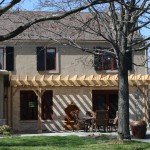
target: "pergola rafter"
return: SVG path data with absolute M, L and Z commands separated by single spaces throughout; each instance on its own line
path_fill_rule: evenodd
M 61 75 L 39 75 L 31 76 L 27 75 L 25 76 L 15 75 L 11 75 L 10 78 L 10 85 L 13 86 L 20 87 L 18 86 L 33 87 L 38 87 L 57 86 L 86 86 L 84 87 L 93 86 L 98 86 L 111 87 L 118 86 L 118 76 L 117 74 L 113 75 L 110 74 L 106 75 L 102 74 L 100 75 L 90 75 L 88 76 L 84 75 L 80 76 L 76 75 L 72 76 L 68 75 L 65 76 Z M 128 76 L 129 82 L 129 86 L 145 86 L 150 84 L 150 75 L 140 75 L 142 74 L 136 75 L 133 74 Z

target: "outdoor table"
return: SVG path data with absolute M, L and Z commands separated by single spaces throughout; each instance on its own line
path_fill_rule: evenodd
M 93 130 L 95 125 L 95 122 L 96 118 L 94 117 L 83 117 L 85 130 L 86 131 L 91 128 L 93 132 Z

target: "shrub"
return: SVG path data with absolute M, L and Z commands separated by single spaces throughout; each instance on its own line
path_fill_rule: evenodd
M 3 131 L 3 133 L 2 134 L 6 136 L 9 136 L 10 135 L 10 131 Z
M 6 131 L 10 132 L 10 128 L 11 130 L 10 126 L 6 125 L 2 125 L 1 127 L 0 125 L 0 134 L 4 134 L 2 133 Z

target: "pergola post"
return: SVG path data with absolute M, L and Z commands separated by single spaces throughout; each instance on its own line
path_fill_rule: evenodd
M 42 90 L 40 87 L 38 90 L 33 89 L 33 90 L 37 96 L 38 98 L 38 133 L 42 133 L 42 95 L 44 94 L 45 90 L 46 89 Z
M 42 115 L 41 102 L 41 95 L 39 93 L 38 98 L 38 133 L 42 133 Z
M 144 118 L 143 118 L 147 123 L 149 118 L 148 113 L 148 86 L 143 86 L 143 90 L 142 88 L 144 96 L 142 97 L 144 97 L 143 108 Z

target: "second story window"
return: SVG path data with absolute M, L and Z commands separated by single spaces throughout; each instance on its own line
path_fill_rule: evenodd
M 56 68 L 56 48 L 47 48 L 46 51 L 46 70 L 55 70 Z
M 107 52 L 103 52 L 99 54 L 95 54 L 94 57 L 94 64 L 95 70 L 117 70 L 117 65 L 115 57 L 115 55 L 111 53 Z
M 7 48 L 7 45 L 4 49 L 4 47 L 0 47 L 0 69 L 4 70 L 13 71 L 14 71 L 14 47 L 12 47 L 8 46 Z
M 58 73 L 58 52 L 56 48 L 52 47 L 45 48 L 43 47 L 37 47 L 37 70 L 40 71 L 49 71 L 51 74 L 51 72 L 54 73 Z

